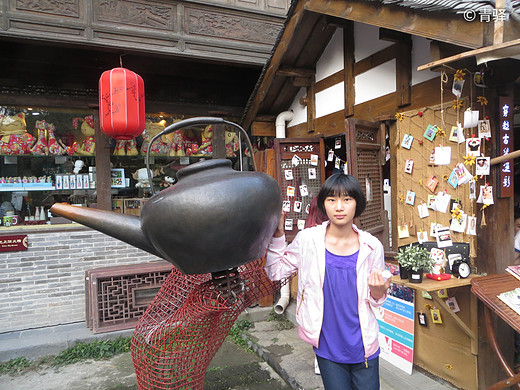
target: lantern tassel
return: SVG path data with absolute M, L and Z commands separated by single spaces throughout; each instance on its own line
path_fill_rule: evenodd
M 482 217 L 480 226 L 483 227 L 487 226 L 485 216 L 485 211 L 483 208 L 482 213 Z

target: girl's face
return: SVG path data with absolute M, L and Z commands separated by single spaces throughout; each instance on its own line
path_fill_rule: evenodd
M 344 194 L 340 196 L 338 195 L 331 195 L 326 198 L 324 204 L 327 216 L 332 224 L 339 225 L 347 225 L 353 222 L 356 210 L 356 199 Z

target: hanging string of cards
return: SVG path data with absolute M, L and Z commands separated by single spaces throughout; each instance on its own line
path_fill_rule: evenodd
M 479 96 L 475 105 L 480 105 L 481 110 L 471 108 L 471 97 L 461 98 L 465 73 L 458 71 L 454 75 L 452 91 L 457 98 L 449 106 L 441 101 L 441 105 L 416 111 L 396 114 L 397 126 L 396 144 L 397 148 L 397 210 L 398 242 L 399 246 L 414 242 L 437 241 L 438 249 L 452 246 L 454 242 L 471 242 L 471 257 L 476 257 L 477 204 L 482 204 L 482 211 L 493 203 L 493 188 L 486 178 L 490 173 L 490 157 L 486 155 L 486 143 L 492 135 L 489 118 L 485 117 L 485 106 L 487 102 L 484 96 Z M 443 96 L 442 85 L 448 80 L 444 73 L 441 83 L 441 96 Z M 481 226 L 485 225 L 485 217 L 482 213 Z

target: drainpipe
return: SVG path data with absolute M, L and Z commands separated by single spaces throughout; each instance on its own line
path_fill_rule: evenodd
M 294 112 L 291 110 L 282 112 L 277 116 L 275 124 L 276 124 L 276 138 L 286 138 L 286 123 L 292 120 L 294 116 Z M 281 286 L 280 292 L 280 298 L 274 307 L 275 313 L 279 315 L 283 314 L 290 301 L 290 286 L 288 281 Z
M 284 138 L 286 137 L 286 133 L 285 122 L 291 121 L 294 117 L 294 113 L 291 109 L 290 111 L 286 111 L 282 112 L 277 116 L 275 124 L 276 126 L 276 138 Z

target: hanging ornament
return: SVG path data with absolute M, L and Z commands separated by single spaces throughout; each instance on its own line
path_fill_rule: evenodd
M 130 140 L 138 136 L 143 132 L 145 125 L 145 96 L 143 79 L 135 73 L 127 69 L 122 67 L 103 72 L 99 80 L 99 104 L 100 126 L 102 131 L 107 135 L 118 140 Z
M 455 109 L 461 109 L 463 104 L 463 101 L 458 99 L 456 100 L 454 100 L 452 104 L 452 108 Z
M 483 96 L 478 96 L 477 98 L 477 102 L 478 102 L 483 106 L 484 106 L 488 105 L 488 100 Z
M 437 126 L 437 135 L 444 137 L 446 136 L 446 131 L 443 129 Z
M 404 118 L 404 114 L 402 113 L 396 113 L 395 116 L 395 118 L 399 120 L 400 121 L 402 121 Z
M 424 116 L 423 115 L 423 112 L 421 111 L 419 111 L 417 115 L 420 117 Z
M 462 212 L 458 205 L 451 211 L 452 218 L 455 219 L 460 222 L 462 218 Z
M 475 163 L 476 156 L 470 155 L 469 156 L 465 156 L 463 157 L 465 161 L 464 160 L 464 165 L 469 166 L 474 165 Z
M 464 78 L 466 74 L 461 70 L 459 68 L 454 75 L 454 80 L 457 81 L 462 81 Z

